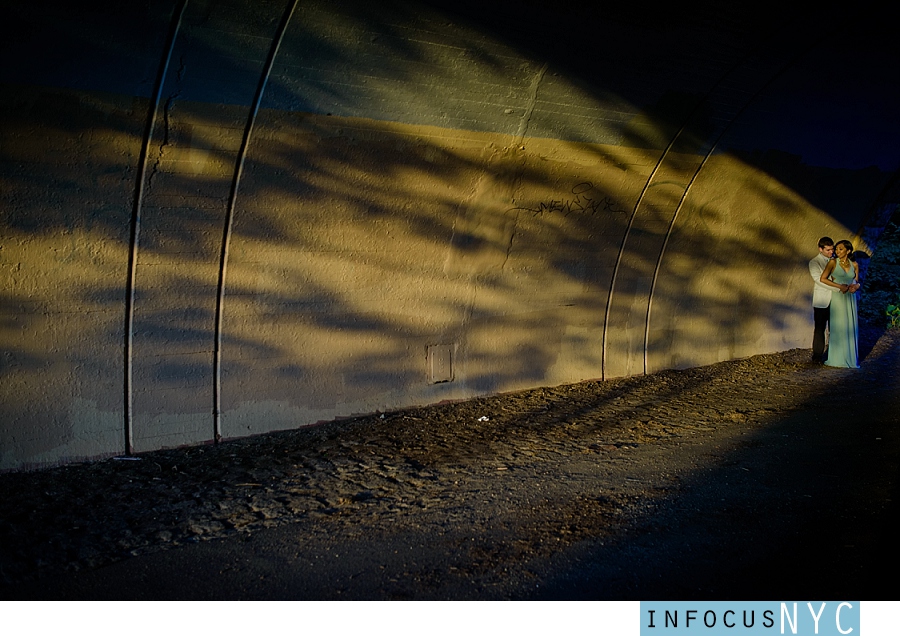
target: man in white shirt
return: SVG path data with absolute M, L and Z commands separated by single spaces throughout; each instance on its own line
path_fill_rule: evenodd
M 819 254 L 809 261 L 809 272 L 814 281 L 813 296 L 814 320 L 815 327 L 812 348 L 812 362 L 822 363 L 826 356 L 825 352 L 826 344 L 825 335 L 830 316 L 830 306 L 832 294 L 832 288 L 821 282 L 820 278 L 829 260 L 833 257 L 834 243 L 832 239 L 826 236 L 821 238 L 818 243 Z

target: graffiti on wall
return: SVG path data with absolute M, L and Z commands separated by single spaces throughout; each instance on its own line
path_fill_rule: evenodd
M 545 200 L 529 207 L 522 206 L 511 209 L 531 212 L 536 216 L 546 214 L 555 213 L 567 216 L 574 213 L 594 215 L 601 212 L 624 213 L 628 211 L 614 199 L 596 190 L 591 182 L 580 182 L 571 189 L 571 195 L 566 198 Z

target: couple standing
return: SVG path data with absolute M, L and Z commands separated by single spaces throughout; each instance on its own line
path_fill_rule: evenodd
M 814 282 L 813 302 L 815 326 L 813 344 L 813 361 L 834 367 L 858 368 L 858 328 L 856 291 L 860 288 L 858 263 L 849 259 L 854 247 L 848 240 L 841 240 L 836 244 L 828 237 L 823 237 L 818 242 L 819 254 L 809 261 L 809 270 Z M 825 332 L 827 327 L 829 331 L 829 341 L 826 352 Z

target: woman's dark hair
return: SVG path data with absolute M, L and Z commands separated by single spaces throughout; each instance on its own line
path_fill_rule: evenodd
M 835 244 L 835 248 L 838 245 L 842 245 L 847 249 L 848 253 L 848 258 L 852 256 L 854 248 L 852 244 L 849 240 L 840 240 Z

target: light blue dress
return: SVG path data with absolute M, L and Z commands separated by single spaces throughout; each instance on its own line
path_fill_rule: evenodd
M 856 293 L 845 293 L 835 290 L 832 294 L 832 299 L 830 304 L 828 356 L 824 364 L 832 367 L 859 368 L 858 359 L 858 325 Z M 851 266 L 849 272 L 844 270 L 837 261 L 831 276 L 831 280 L 839 284 L 853 284 L 855 277 L 855 269 Z

